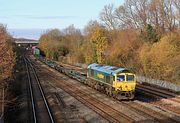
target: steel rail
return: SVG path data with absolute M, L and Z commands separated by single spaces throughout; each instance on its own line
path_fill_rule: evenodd
M 24 57 L 24 60 L 26 67 L 28 77 L 28 81 L 30 93 L 31 102 L 32 108 L 33 118 L 33 122 L 36 123 L 37 123 L 37 119 L 36 115 L 35 106 L 34 100 L 32 87 L 30 75 L 29 69 L 27 63 L 26 59 Z
M 26 58 L 28 62 L 27 62 L 32 69 L 33 71 L 34 76 L 38 85 L 39 91 L 40 89 L 41 95 L 42 97 L 46 108 L 50 119 L 51 123 L 55 123 L 53 116 L 51 112 L 46 98 L 41 84 L 39 79 L 37 75 L 37 73 L 34 67 L 31 63 L 31 61 L 27 58 Z

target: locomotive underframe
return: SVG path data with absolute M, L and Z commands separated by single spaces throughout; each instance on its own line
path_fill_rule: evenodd
M 93 79 L 89 78 L 88 77 L 86 84 L 93 88 L 106 94 L 119 100 L 126 100 L 133 99 L 135 94 L 135 91 L 127 91 L 115 90 L 115 88 L 108 84 L 102 83 Z

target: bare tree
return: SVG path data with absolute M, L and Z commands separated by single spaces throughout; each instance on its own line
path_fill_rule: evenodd
M 174 29 L 175 28 L 176 20 L 175 8 L 172 0 L 151 0 L 150 7 L 149 5 L 150 24 L 154 26 L 155 26 L 157 31 L 160 32 L 170 31 Z
M 138 17 L 137 18 L 136 20 L 139 26 L 143 28 L 146 28 L 148 24 L 149 18 L 148 19 L 149 15 L 148 17 L 149 7 L 149 0 L 130 0 L 129 3 L 130 1 L 134 9 L 134 16 Z
M 124 4 L 115 9 L 114 9 L 113 5 L 109 5 L 104 7 L 103 11 L 101 12 L 100 17 L 104 24 L 105 25 L 110 29 L 121 28 L 129 28 L 142 29 L 146 29 L 148 25 L 152 25 L 157 31 L 158 32 L 164 32 L 168 30 L 169 31 L 173 30 L 176 26 L 177 20 L 177 15 L 175 14 L 178 9 L 178 15 L 180 16 L 180 4 L 179 0 L 125 0 Z M 178 20 L 180 25 L 180 17 L 179 16 Z
M 126 0 L 124 4 L 125 5 L 120 6 L 116 9 L 114 15 L 115 13 L 115 18 L 118 19 L 119 23 L 121 23 L 120 27 L 137 28 L 143 28 L 147 27 L 148 21 L 149 21 L 148 14 L 149 0 Z
M 175 27 L 175 20 L 176 22 L 175 18 L 176 20 L 175 15 L 175 9 L 173 9 L 174 5 L 173 7 L 173 1 L 171 0 L 166 0 L 165 3 L 166 18 L 165 20 L 166 22 L 166 28 L 170 31 L 172 31 Z
M 83 38 L 81 33 L 80 29 L 75 28 L 75 26 L 73 25 L 71 25 L 69 26 L 68 27 L 64 29 L 64 32 L 65 36 L 64 36 L 66 40 L 67 42 L 68 40 L 68 45 L 72 48 L 69 48 L 75 50 L 80 47 L 82 39 Z
M 180 27 L 180 0 L 173 0 L 173 3 L 177 11 L 176 12 L 176 16 L 175 16 L 178 23 L 178 27 Z
M 139 26 L 137 22 L 137 19 L 133 11 L 134 11 L 132 5 L 127 3 L 127 1 L 123 6 L 119 6 L 115 11 L 115 17 L 118 21 L 119 23 L 119 27 L 122 28 L 138 28 Z
M 114 16 L 114 5 L 113 4 L 109 4 L 109 5 L 104 6 L 104 8 L 100 14 L 100 18 L 101 20 L 107 28 L 111 30 L 119 28 L 118 27 L 118 26 L 116 18 Z
M 130 17 L 131 10 L 130 8 L 130 12 L 123 6 L 119 6 L 115 11 L 115 18 L 117 19 L 119 23 L 119 27 L 121 28 L 125 28 L 138 27 L 136 23 L 133 18 L 135 17 L 131 16 Z

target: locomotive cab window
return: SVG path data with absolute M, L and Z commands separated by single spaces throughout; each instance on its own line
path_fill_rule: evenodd
M 126 77 L 127 81 L 134 81 L 134 75 L 127 75 Z
M 118 75 L 117 78 L 118 81 L 125 81 L 125 76 L 123 75 Z

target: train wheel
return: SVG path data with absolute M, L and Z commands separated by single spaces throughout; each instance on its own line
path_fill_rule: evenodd
M 134 95 L 130 95 L 132 96 L 128 99 L 133 100 L 134 99 Z
M 101 85 L 101 90 L 100 88 L 101 92 L 106 93 L 105 86 L 103 85 Z
M 114 97 L 116 94 L 115 88 L 113 87 L 111 87 L 110 94 L 111 97 Z
M 132 100 L 133 100 L 135 95 L 133 95 L 135 94 L 131 92 L 130 95 L 129 99 Z
M 123 99 L 118 95 L 117 94 L 115 98 L 120 101 L 121 100 Z
M 112 96 L 112 87 L 109 87 L 109 86 L 105 88 L 105 91 L 108 96 Z
M 106 95 L 108 95 L 109 91 L 108 92 L 108 87 L 106 87 L 105 90 Z
M 92 81 L 91 86 L 91 87 L 95 89 L 96 82 L 94 81 Z
M 87 81 L 89 80 L 85 80 L 83 83 L 86 85 L 87 85 Z
M 120 101 L 123 99 L 122 94 L 120 91 L 116 91 L 116 94 L 115 98 Z
M 115 98 L 116 98 L 116 92 L 114 91 L 112 91 L 112 97 Z
M 111 92 L 112 93 L 112 97 L 115 98 L 116 98 L 117 92 L 113 86 Z
M 88 80 L 87 83 L 88 86 L 90 86 L 91 82 L 91 80 Z
M 100 83 L 96 82 L 95 87 L 96 90 L 99 90 L 99 84 Z
M 111 98 L 112 94 L 112 87 L 109 87 L 109 95 Z

